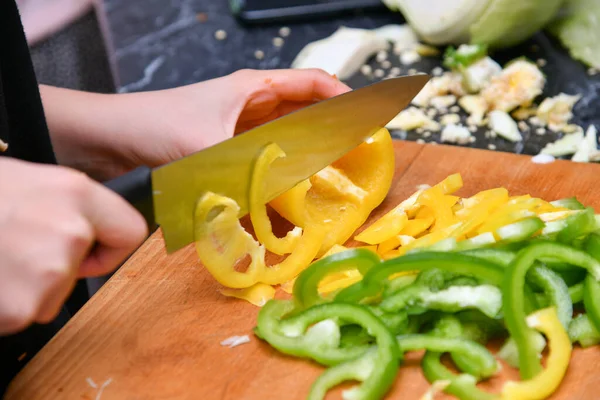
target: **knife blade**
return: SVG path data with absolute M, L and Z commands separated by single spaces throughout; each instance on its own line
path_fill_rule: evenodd
M 321 101 L 254 128 L 227 140 L 157 168 L 140 167 L 124 175 L 103 184 L 121 195 L 142 213 L 151 229 L 158 224 L 162 229 L 167 252 L 172 253 L 194 241 L 194 213 L 197 201 L 205 192 L 209 191 L 232 198 L 241 207 L 240 217 L 248 213 L 248 195 L 252 165 L 259 151 L 268 144 L 275 143 L 285 152 L 286 156 L 277 160 L 271 165 L 267 180 L 265 198 L 268 202 L 329 165 L 360 144 L 382 128 L 411 102 L 430 79 L 429 75 L 419 74 L 388 79 Z

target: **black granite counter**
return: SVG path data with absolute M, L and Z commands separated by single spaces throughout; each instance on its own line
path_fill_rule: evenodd
M 130 92 L 168 88 L 197 82 L 228 74 L 242 68 L 268 69 L 289 67 L 297 54 L 307 43 L 328 36 L 340 26 L 374 28 L 387 24 L 404 22 L 400 14 L 388 12 L 376 14 L 347 16 L 319 21 L 289 24 L 291 32 L 280 48 L 271 42 L 278 34 L 281 25 L 244 27 L 231 14 L 227 0 L 99 0 L 99 15 L 107 43 L 114 78 L 118 92 Z M 581 94 L 582 98 L 575 107 L 573 122 L 585 127 L 592 123 L 600 127 L 600 75 L 589 76 L 585 67 L 570 58 L 564 49 L 548 35 L 541 32 L 529 41 L 509 51 L 493 54 L 494 58 L 502 63 L 523 55 L 533 60 L 543 59 L 547 64 L 542 68 L 548 79 L 544 96 L 561 93 Z M 492 143 L 499 150 L 536 155 L 544 144 L 557 138 L 558 134 L 549 132 L 544 135 L 536 135 L 532 129 L 523 133 L 524 141 L 514 144 L 502 139 L 485 138 L 483 131 L 476 133 L 477 141 L 468 146 L 486 148 Z M 424 58 L 422 62 L 409 67 L 428 73 L 441 62 L 438 58 Z M 358 74 L 347 82 L 352 88 L 360 87 L 370 82 L 368 78 Z M 392 132 L 397 137 L 414 140 L 420 136 L 412 133 Z M 400 66 L 397 56 L 389 56 L 394 66 L 402 67 L 401 75 L 408 73 L 408 67 Z M 223 40 L 217 40 L 214 33 L 218 30 L 226 31 L 227 37 Z M 264 59 L 257 59 L 254 55 L 257 50 L 264 52 Z M 429 137 L 427 141 L 439 141 L 439 133 Z M 376 61 L 372 59 L 371 64 L 376 67 Z

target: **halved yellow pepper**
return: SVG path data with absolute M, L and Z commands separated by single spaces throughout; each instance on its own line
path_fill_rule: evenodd
M 546 364 L 546 368 L 532 379 L 524 381 L 509 381 L 504 384 L 502 390 L 502 399 L 511 400 L 531 400 L 544 399 L 550 396 L 557 388 L 563 379 L 569 364 L 572 350 L 572 345 L 568 335 L 558 318 L 555 307 L 549 307 L 535 312 L 527 318 L 527 322 L 530 327 L 540 331 L 547 337 L 549 349 L 549 353 Z
M 297 226 L 307 229 L 308 226 L 319 227 L 327 232 L 318 252 L 319 256 L 325 253 L 335 244 L 345 243 L 366 220 L 370 214 L 385 198 L 390 188 L 395 168 L 395 159 L 392 139 L 387 129 L 381 129 L 367 141 L 348 153 L 331 165 L 327 172 L 315 175 L 309 179 L 310 187 L 304 183 L 293 188 L 269 203 L 281 216 Z M 301 211 L 297 208 L 302 203 L 304 207 Z M 336 184 L 332 185 L 332 179 Z

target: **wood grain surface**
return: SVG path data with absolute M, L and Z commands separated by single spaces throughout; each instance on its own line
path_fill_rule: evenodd
M 252 335 L 258 308 L 248 303 L 221 296 L 218 285 L 199 263 L 193 244 L 168 257 L 159 231 L 153 235 L 14 380 L 6 396 L 7 400 L 28 399 L 151 400 L 173 399 L 230 400 L 304 399 L 311 384 L 323 369 L 313 363 L 281 355 Z M 527 193 L 550 200 L 574 195 L 600 212 L 600 166 L 560 161 L 544 165 L 532 163 L 530 157 L 448 146 L 421 145 L 398 140 L 396 147 L 396 175 L 387 199 L 371 216 L 376 218 L 414 192 L 418 184 L 434 184 L 452 173 L 461 172 L 465 184 L 458 194 L 467 196 L 484 189 L 504 186 L 514 195 Z M 552 398 L 558 400 L 583 400 L 600 398 L 600 345 L 584 350 L 576 347 L 565 380 Z M 419 353 L 413 353 L 405 360 L 389 399 L 419 399 L 428 386 L 419 368 Z M 496 391 L 507 377 L 517 379 L 518 373 L 505 366 L 501 375 L 481 386 Z M 223 347 L 219 343 L 232 335 L 250 335 L 251 342 L 234 348 Z M 339 388 L 327 398 L 340 399 Z

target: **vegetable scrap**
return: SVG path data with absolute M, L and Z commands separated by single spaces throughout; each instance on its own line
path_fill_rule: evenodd
M 240 336 L 232 336 L 220 342 L 221 346 L 226 346 L 230 348 L 232 348 L 240 345 L 245 344 L 250 342 L 250 339 L 248 335 L 244 335 Z
M 326 368 L 311 386 L 308 400 L 324 399 L 329 390 L 344 382 L 358 382 L 357 386 L 343 392 L 344 399 L 383 399 L 390 391 L 407 352 L 425 350 L 421 363 L 423 374 L 432 386 L 422 399 L 432 398 L 439 390 L 462 399 L 546 399 L 557 390 L 565 376 L 574 346 L 589 347 L 600 343 L 600 216 L 574 198 L 549 201 L 527 195 L 512 196 L 502 187 L 484 190 L 469 197 L 455 196 L 463 184 L 461 174 L 453 174 L 435 185 L 422 187 L 387 213 L 356 234 L 354 239 L 371 247 L 348 248 L 339 245 L 302 271 L 294 280 L 290 299 L 270 299 L 258 313 L 255 335 L 282 353 L 315 362 Z M 500 359 L 519 370 L 520 380 L 506 380 L 497 394 L 478 388 L 477 383 L 496 377 L 501 369 Z M 486 345 L 494 338 L 506 340 L 501 350 L 494 354 Z M 446 352 L 459 374 L 452 372 L 440 359 Z M 337 283 L 329 290 L 322 290 L 325 284 Z
M 358 72 L 370 80 L 388 79 L 403 75 L 413 75 L 421 72 L 411 66 L 423 58 L 438 57 L 442 52 L 437 46 L 446 46 L 442 56 L 442 66 L 428 71 L 433 77 L 407 108 L 387 124 L 386 128 L 406 133 L 415 132 L 421 140 L 438 133 L 440 142 L 465 146 L 475 141 L 473 133 L 488 129 L 484 136 L 489 139 L 498 137 L 507 143 L 520 143 L 534 135 L 558 134 L 558 139 L 545 152 L 558 148 L 561 155 L 552 153 L 554 157 L 570 157 L 572 161 L 585 162 L 600 161 L 597 155 L 597 142 L 584 141 L 577 132 L 584 132 L 592 126 L 581 126 L 571 123 L 574 108 L 581 98 L 579 94 L 562 92 L 550 97 L 541 98 L 547 83 L 543 69 L 547 63 L 543 58 L 531 61 L 523 57 L 512 60 L 502 65 L 491 57 L 503 39 L 497 36 L 500 31 L 492 30 L 489 36 L 483 34 L 485 20 L 489 28 L 518 16 L 512 12 L 508 18 L 501 10 L 509 6 L 504 2 L 500 4 L 494 0 L 473 2 L 469 9 L 459 7 L 453 2 L 443 2 L 425 14 L 416 11 L 424 7 L 418 2 L 406 2 L 401 6 L 393 0 L 386 0 L 391 9 L 401 9 L 409 16 L 405 25 L 390 24 L 376 29 L 365 29 L 341 27 L 329 37 L 309 44 L 299 53 L 292 64 L 292 68 L 321 68 L 346 80 Z M 554 0 L 549 4 L 544 3 L 543 12 L 534 7 L 520 12 L 518 18 L 528 15 L 526 26 L 533 29 L 554 15 L 560 4 Z M 513 42 L 519 34 L 527 36 L 531 33 L 511 30 L 506 42 Z M 396 56 L 401 67 L 393 67 L 390 59 Z M 467 40 L 472 35 L 487 39 L 473 42 Z M 459 26 L 471 25 L 474 30 L 463 31 Z M 569 0 L 573 4 L 590 0 Z M 590 36 L 590 30 L 586 26 L 584 34 Z M 493 4 L 492 8 L 483 7 L 487 3 Z M 562 149 L 564 139 L 567 143 L 566 149 Z M 579 17 L 587 21 L 588 15 Z M 497 22 L 491 15 L 498 15 Z M 534 16 L 528 14 L 537 9 Z M 594 11 L 589 18 L 593 21 Z M 462 128 L 469 130 L 469 136 Z

